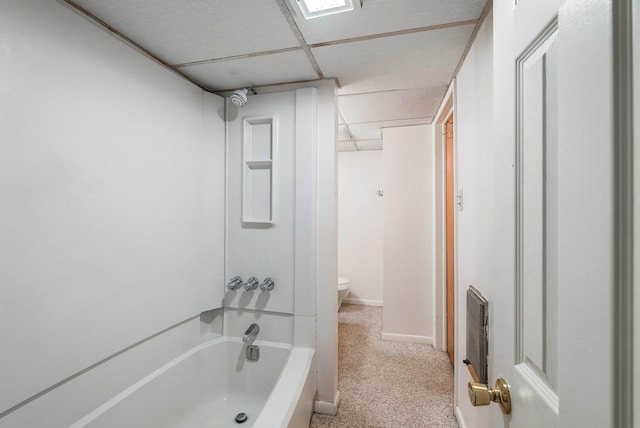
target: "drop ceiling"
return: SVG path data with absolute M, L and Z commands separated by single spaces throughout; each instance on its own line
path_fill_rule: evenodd
M 479 20 L 486 11 L 486 0 L 362 0 L 360 9 L 305 21 L 292 0 L 66 0 L 70 5 L 86 14 L 100 24 L 208 91 L 224 94 L 238 88 L 266 86 L 328 78 L 336 80 L 339 110 L 338 150 L 369 150 L 382 148 L 381 128 L 420 124 L 431 122 L 450 82 L 467 50 Z

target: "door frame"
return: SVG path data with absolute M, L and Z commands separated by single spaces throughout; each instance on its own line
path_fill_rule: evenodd
M 638 56 L 640 41 L 640 6 L 631 0 L 620 0 L 612 3 L 613 40 L 614 117 L 613 121 L 615 146 L 614 153 L 614 193 L 613 197 L 615 214 L 614 251 L 615 266 L 614 289 L 614 335 L 613 409 L 615 426 L 635 426 L 640 418 L 640 388 L 636 380 L 640 377 L 640 334 L 634 325 L 640 325 L 640 309 L 638 293 L 634 293 L 634 284 L 638 282 L 638 266 L 640 247 L 637 239 L 638 233 L 637 215 L 640 210 L 637 195 L 640 175 L 637 170 L 638 160 L 638 144 L 640 140 L 640 131 L 636 131 L 634 124 L 640 116 L 640 93 L 638 89 L 640 73 L 640 62 Z
M 447 333 L 446 318 L 447 314 L 446 301 L 446 175 L 446 153 L 445 149 L 446 137 L 444 130 L 445 123 L 452 113 L 456 118 L 455 103 L 456 79 L 454 78 L 449 86 L 434 118 L 433 124 L 434 162 L 432 166 L 435 188 L 433 201 L 434 213 L 433 231 L 435 239 L 434 264 L 435 268 L 433 277 L 434 289 L 434 348 L 447 352 Z M 455 120 L 454 121 L 454 188 L 457 188 L 457 168 Z M 457 239 L 457 209 L 454 213 L 454 243 Z M 454 252 L 454 281 L 457 275 L 457 258 Z M 457 340 L 457 322 L 454 326 L 454 341 Z M 454 294 L 457 301 L 457 286 L 454 282 Z M 456 319 L 458 313 L 454 313 L 454 323 Z
M 637 381 L 640 377 L 640 293 L 632 293 L 634 284 L 640 284 L 640 269 L 634 269 L 625 289 L 627 293 L 631 292 L 633 296 L 633 307 L 624 306 L 623 312 L 619 315 L 627 337 L 622 338 L 631 344 L 629 349 L 624 348 L 619 352 L 628 359 L 622 362 L 627 368 L 629 363 L 633 368 L 633 378 L 626 381 L 632 385 L 622 386 L 618 392 L 618 396 L 623 396 L 631 393 L 631 401 L 626 403 L 626 407 L 620 410 L 627 419 L 631 411 L 631 419 L 629 426 L 640 419 L 640 386 Z M 628 48 L 631 52 L 629 57 L 632 62 L 633 99 L 631 109 L 632 116 L 627 125 L 632 127 L 631 132 L 633 140 L 627 143 L 633 148 L 633 160 L 632 183 L 634 195 L 640 190 L 640 173 L 637 169 L 640 164 L 640 130 L 633 130 L 633 123 L 640 123 L 640 54 L 633 55 L 633 46 L 636 46 L 636 54 L 640 45 L 640 5 L 631 3 L 631 34 L 626 37 L 632 37 L 631 44 Z M 636 195 L 634 204 L 632 208 L 634 244 L 631 249 L 632 255 L 631 263 L 635 266 L 640 266 L 640 251 L 639 226 L 635 219 L 640 211 L 640 199 Z M 621 305 L 627 295 L 620 295 L 618 301 Z M 625 14 L 621 14 L 620 19 L 624 19 Z M 629 6 L 629 2 L 624 2 L 625 6 Z M 624 343 L 619 346 L 623 347 Z

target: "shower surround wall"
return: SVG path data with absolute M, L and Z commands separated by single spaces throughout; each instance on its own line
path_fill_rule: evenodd
M 281 324 L 286 321 L 290 335 L 289 343 L 293 343 L 294 328 L 304 331 L 303 337 L 315 337 L 316 279 L 316 195 L 317 91 L 314 87 L 290 91 L 250 96 L 248 104 L 240 109 L 227 100 L 227 161 L 226 270 L 228 279 L 239 275 L 245 282 L 251 277 L 256 277 L 261 284 L 267 276 L 274 280 L 275 285 L 272 291 L 238 289 L 225 291 L 225 308 L 228 316 L 240 317 L 246 314 L 247 322 L 253 322 L 253 318 Z
M 261 282 L 267 277 L 273 278 L 276 287 L 270 292 L 240 290 L 227 290 L 225 296 L 225 330 L 228 319 L 241 320 L 244 326 L 256 321 L 265 333 L 276 329 L 281 334 L 288 334 L 295 346 L 317 348 L 318 399 L 321 404 L 320 411 L 335 412 L 337 398 L 337 302 L 335 286 L 337 276 L 336 169 L 335 133 L 336 129 L 335 87 L 333 81 L 320 81 L 307 88 L 275 88 L 278 92 L 269 92 L 270 88 L 262 88 L 259 94 L 250 96 L 246 107 L 238 108 L 227 101 L 227 235 L 226 270 L 227 280 L 238 274 L 245 281 L 254 275 Z M 250 217 L 246 213 L 260 213 L 259 218 Z M 250 140 L 251 134 L 258 140 Z

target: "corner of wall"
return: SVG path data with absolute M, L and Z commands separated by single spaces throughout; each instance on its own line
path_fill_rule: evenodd
M 318 158 L 317 169 L 318 173 L 317 182 L 317 303 L 317 373 L 318 387 L 317 400 L 335 404 L 337 391 L 337 348 L 338 338 L 337 323 L 337 178 L 336 123 L 337 115 L 336 110 L 335 83 L 327 82 L 320 82 L 318 93 L 318 143 L 317 154 Z

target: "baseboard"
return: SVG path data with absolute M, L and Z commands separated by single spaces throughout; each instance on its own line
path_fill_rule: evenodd
M 467 428 L 467 426 L 462 415 L 461 411 L 459 406 L 456 406 L 455 409 L 454 413 L 457 420 L 460 428 Z
M 316 413 L 334 416 L 336 415 L 339 407 L 341 397 L 339 391 L 337 391 L 335 398 L 333 403 L 324 401 L 314 400 L 314 412 Z
M 419 343 L 433 345 L 434 341 L 432 337 L 413 335 L 409 335 L 390 333 L 384 333 L 383 331 L 381 338 L 384 340 L 404 342 Z
M 342 303 L 353 304 L 361 305 L 374 306 L 379 306 L 379 307 L 383 306 L 383 301 L 379 300 L 360 299 L 354 298 L 345 298 Z

